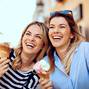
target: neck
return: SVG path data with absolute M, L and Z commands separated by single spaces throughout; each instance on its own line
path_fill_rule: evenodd
M 33 61 L 36 55 L 32 55 L 28 54 L 30 55 L 24 53 L 23 51 L 21 54 L 22 64 L 21 69 L 29 69 L 31 66 L 32 65 L 35 63 Z
M 62 47 L 56 48 L 56 51 L 61 60 L 63 60 L 69 48 L 69 43 L 67 44 L 66 45 Z

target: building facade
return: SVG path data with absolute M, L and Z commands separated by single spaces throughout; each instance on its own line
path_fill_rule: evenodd
M 89 7 L 88 2 L 89 4 L 89 0 L 37 0 L 37 4 L 39 2 L 43 2 L 43 7 L 40 7 L 44 10 L 43 11 L 41 15 L 38 10 L 39 9 L 38 6 L 39 6 L 38 4 L 36 10 L 34 14 L 36 16 L 33 16 L 34 20 L 39 20 L 45 22 L 49 16 L 49 13 L 53 11 L 58 11 L 68 9 L 68 10 L 72 10 L 73 12 L 74 18 L 77 23 L 81 33 L 82 33 L 82 35 L 86 37 L 87 41 L 89 41 L 89 8 L 88 10 Z

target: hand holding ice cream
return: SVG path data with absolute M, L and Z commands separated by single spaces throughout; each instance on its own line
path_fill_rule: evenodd
M 44 78 L 48 78 L 49 76 L 48 71 L 49 73 L 50 66 L 45 60 L 41 60 L 39 61 L 34 65 L 33 69 L 37 72 L 39 76 Z
M 8 46 L 4 44 L 0 44 L 0 77 L 2 77 L 4 73 L 8 70 L 8 64 L 10 60 L 8 60 L 10 52 L 10 50 L 9 46 Z

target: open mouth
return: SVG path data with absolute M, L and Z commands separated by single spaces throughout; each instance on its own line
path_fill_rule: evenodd
M 58 41 L 56 40 L 60 40 L 64 37 L 60 35 L 53 35 L 52 38 L 53 40 Z
M 29 48 L 34 48 L 35 46 L 36 45 L 32 43 L 28 43 L 27 41 L 26 46 Z

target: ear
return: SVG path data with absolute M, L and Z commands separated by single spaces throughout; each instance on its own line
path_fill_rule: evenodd
M 70 38 L 71 39 L 75 36 L 71 33 Z

